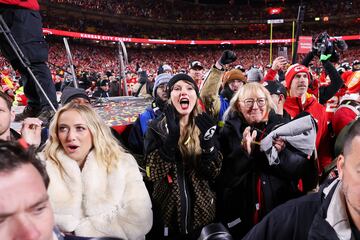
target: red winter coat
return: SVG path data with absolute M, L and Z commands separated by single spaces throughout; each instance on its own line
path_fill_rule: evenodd
M 321 173 L 325 166 L 331 163 L 332 158 L 331 153 L 330 137 L 328 129 L 328 121 L 325 109 L 325 107 L 319 103 L 313 95 L 307 94 L 305 103 L 301 105 L 301 98 L 297 97 L 287 97 L 284 105 L 284 109 L 289 113 L 292 118 L 296 117 L 299 114 L 304 111 L 308 112 L 315 120 L 317 124 L 318 128 L 316 142 L 316 148 L 318 152 L 319 162 L 319 172 Z
M 0 0 L 0 4 L 3 4 L 12 5 L 16 6 L 33 10 L 39 11 L 40 8 L 37 0 Z
M 357 110 L 354 106 L 344 105 L 340 105 L 340 106 L 336 111 L 333 117 L 332 124 L 333 130 L 335 135 L 338 135 L 343 128 L 358 117 L 359 113 L 358 108 Z

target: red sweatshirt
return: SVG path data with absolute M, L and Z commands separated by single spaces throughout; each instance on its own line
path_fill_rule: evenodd
M 29 9 L 39 11 L 40 9 L 39 5 L 37 0 L 0 0 L 0 4 L 14 5 L 15 6 Z
M 317 124 L 318 128 L 316 142 L 316 148 L 318 152 L 319 162 L 319 172 L 321 173 L 326 166 L 332 161 L 331 151 L 331 147 L 330 142 L 328 138 L 329 137 L 328 126 L 328 121 L 324 106 L 317 102 L 316 98 L 313 95 L 307 94 L 305 103 L 301 105 L 301 98 L 297 97 L 287 97 L 284 105 L 284 109 L 289 113 L 292 118 L 296 117 L 300 113 L 304 111 L 308 112 L 315 120 Z

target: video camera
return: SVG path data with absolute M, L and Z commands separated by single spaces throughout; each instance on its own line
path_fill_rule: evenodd
M 332 55 L 330 59 L 331 62 L 336 62 L 338 61 L 340 56 L 339 53 L 340 52 L 346 51 L 348 47 L 345 41 L 341 39 L 338 39 L 334 37 L 330 37 L 327 32 L 321 32 L 315 39 L 313 45 L 313 51 L 314 51 L 316 55 L 321 56 L 319 55 L 323 54 L 327 55 L 330 54 Z

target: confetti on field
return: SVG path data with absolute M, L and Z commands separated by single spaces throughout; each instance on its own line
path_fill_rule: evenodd
M 137 119 L 138 115 L 144 111 L 147 106 L 150 106 L 151 102 L 151 99 L 147 99 L 138 97 L 113 97 L 106 99 L 100 99 L 100 101 L 92 104 L 96 111 L 106 123 L 110 126 L 116 126 L 127 125 L 133 123 Z

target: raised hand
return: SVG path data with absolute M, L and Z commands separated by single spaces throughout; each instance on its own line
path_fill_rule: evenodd
M 222 54 L 222 55 L 218 61 L 222 66 L 227 65 L 225 64 L 229 64 L 235 61 L 236 61 L 237 58 L 235 52 L 234 52 L 230 50 L 225 50 Z
M 284 70 L 287 63 L 287 61 L 285 57 L 281 56 L 280 56 L 278 57 L 274 60 L 271 68 L 275 71 L 277 71 L 281 69 Z
M 22 137 L 29 145 L 33 145 L 36 147 L 38 147 L 40 145 L 41 141 L 41 128 L 42 122 L 40 119 L 36 118 L 26 118 L 23 122 L 21 132 Z

